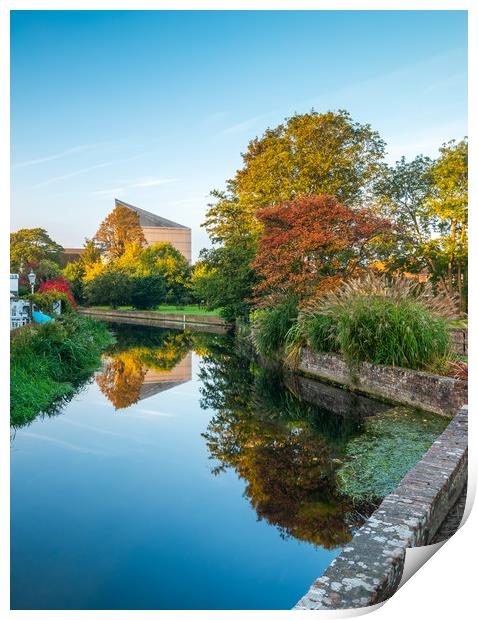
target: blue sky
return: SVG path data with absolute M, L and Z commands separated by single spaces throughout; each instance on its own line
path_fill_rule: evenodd
M 63 246 L 81 246 L 85 237 L 93 236 L 100 222 L 113 207 L 114 196 L 193 228 L 193 256 L 210 243 L 201 225 L 207 208 L 209 190 L 224 187 L 224 181 L 234 175 L 249 140 L 295 112 L 347 109 L 357 121 L 370 123 L 387 143 L 388 159 L 393 162 L 401 155 L 411 158 L 420 153 L 435 156 L 441 143 L 467 134 L 467 17 L 464 11 L 171 12 L 153 11 L 14 11 L 11 22 L 12 229 L 42 226 Z

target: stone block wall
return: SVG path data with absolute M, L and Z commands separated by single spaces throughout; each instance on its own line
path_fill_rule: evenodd
M 347 387 L 352 390 L 364 393 L 377 398 L 426 410 L 442 415 L 451 416 L 462 406 L 467 403 L 467 383 L 461 380 L 433 374 L 396 367 L 380 366 L 367 363 L 363 363 L 351 369 L 342 356 L 328 353 L 315 353 L 307 349 L 302 348 L 298 371 L 312 377 L 332 382 Z
M 468 356 L 468 330 L 463 328 L 455 328 L 450 330 L 450 336 L 451 338 L 453 351 L 458 354 L 464 356 Z

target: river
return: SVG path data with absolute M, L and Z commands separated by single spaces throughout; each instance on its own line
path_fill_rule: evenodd
M 433 416 L 396 408 L 309 380 L 280 375 L 276 370 L 259 367 L 239 344 L 226 335 L 117 324 L 110 326 L 118 341 L 104 357 L 102 368 L 65 404 L 39 416 L 27 427 L 12 429 L 11 480 L 11 568 L 13 609 L 289 609 L 325 570 L 377 503 L 371 496 L 383 496 L 391 487 L 397 460 L 409 469 L 443 428 L 446 422 Z M 397 444 L 397 436 L 406 437 L 412 456 L 403 464 L 403 445 Z M 384 462 L 361 479 L 364 464 L 379 458 Z

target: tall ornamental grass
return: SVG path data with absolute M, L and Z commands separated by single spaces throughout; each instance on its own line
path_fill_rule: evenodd
M 366 362 L 417 369 L 434 369 L 450 356 L 451 349 L 448 328 L 450 319 L 456 316 L 456 306 L 454 301 L 443 294 L 434 295 L 430 286 L 403 279 L 391 280 L 371 274 L 344 284 L 338 290 L 329 292 L 304 306 L 286 337 L 286 349 L 290 365 L 297 363 L 300 347 L 307 346 L 315 352 L 340 352 L 351 362 Z

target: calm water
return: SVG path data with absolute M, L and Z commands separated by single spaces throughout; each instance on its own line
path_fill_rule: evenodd
M 12 445 L 11 501 L 12 609 L 286 609 L 291 607 L 325 569 L 360 525 L 364 507 L 359 511 L 337 489 L 336 472 L 347 460 L 347 448 L 363 436 L 365 416 L 388 414 L 385 406 L 309 380 L 288 378 L 284 383 L 275 371 L 256 368 L 227 336 L 120 325 L 112 327 L 119 340 L 94 378 L 62 409 L 13 432 Z

